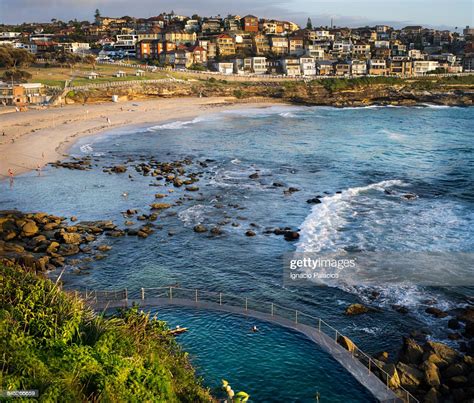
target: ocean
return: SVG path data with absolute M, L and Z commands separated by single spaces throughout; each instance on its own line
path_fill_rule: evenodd
M 448 312 L 473 303 L 473 267 L 469 258 L 474 248 L 474 110 L 427 105 L 416 107 L 385 107 L 347 108 L 280 106 L 225 111 L 187 121 L 172 121 L 157 125 L 126 127 L 80 140 L 70 151 L 71 156 L 93 156 L 94 168 L 86 172 L 47 167 L 39 178 L 34 172 L 16 178 L 13 187 L 1 181 L 0 208 L 39 211 L 85 220 L 110 219 L 125 229 L 123 211 L 135 208 L 147 214 L 156 193 L 165 193 L 164 203 L 179 203 L 160 215 L 155 224 L 160 226 L 147 240 L 133 237 L 104 238 L 113 248 L 105 259 L 89 262 L 79 276 L 72 266 L 64 276 L 66 288 L 108 289 L 154 287 L 173 284 L 271 301 L 321 317 L 372 354 L 385 349 L 394 355 L 403 335 L 421 329 L 434 339 L 457 345 L 446 337 L 448 317 L 440 320 L 424 312 L 433 306 Z M 367 401 L 367 393 L 356 384 L 342 391 L 332 386 L 339 376 L 349 386 L 352 381 L 336 364 L 301 336 L 266 323 L 264 333 L 255 337 L 247 335 L 251 322 L 231 315 L 164 309 L 160 314 L 174 325 L 189 326 L 191 331 L 180 339 L 209 387 L 218 388 L 221 377 L 229 380 L 234 388 L 250 393 L 258 401 L 284 400 L 309 401 L 317 392 L 333 401 L 355 401 L 353 391 L 359 391 L 360 401 Z M 412 264 L 405 262 L 401 270 L 414 269 L 416 276 L 403 272 L 402 278 L 388 279 L 383 265 L 370 265 L 370 285 L 348 272 L 341 281 L 293 286 L 284 281 L 284 257 L 293 253 L 324 256 L 341 251 L 345 253 L 367 253 L 394 258 L 413 256 Z M 153 159 L 164 162 L 188 158 L 193 162 L 186 168 L 200 176 L 197 193 L 169 187 L 152 178 L 135 172 L 133 165 Z M 354 302 L 363 302 L 378 308 L 377 312 L 355 317 L 344 316 L 345 307 Z M 448 269 L 423 264 L 428 253 L 439 253 L 458 262 Z M 277 227 L 299 229 L 300 239 L 289 242 L 269 230 Z M 221 228 L 222 235 L 199 234 L 192 230 L 196 224 Z M 119 164 L 128 164 L 127 174 L 105 174 L 102 168 Z M 440 283 L 426 284 L 419 280 L 433 273 Z M 316 197 L 320 203 L 306 203 Z M 256 236 L 245 236 L 249 229 Z M 400 305 L 409 312 L 401 314 Z

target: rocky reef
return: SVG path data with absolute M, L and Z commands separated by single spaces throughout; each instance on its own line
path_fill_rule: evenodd
M 186 80 L 157 84 L 147 83 L 121 87 L 85 89 L 71 92 L 66 100 L 68 103 L 83 102 L 91 103 L 109 101 L 113 94 L 124 100 L 136 100 L 159 97 L 185 97 L 198 96 L 209 97 L 213 96 L 228 97 L 240 102 L 250 102 L 261 99 L 308 105 L 320 105 L 342 107 L 348 106 L 393 105 L 408 106 L 424 104 L 459 106 L 471 106 L 474 102 L 474 79 L 469 76 L 457 79 L 453 77 L 440 78 L 400 79 L 389 77 L 379 77 L 354 79 L 330 78 L 322 80 L 302 81 L 248 81 L 250 82 L 220 80 L 212 78 L 205 80 Z

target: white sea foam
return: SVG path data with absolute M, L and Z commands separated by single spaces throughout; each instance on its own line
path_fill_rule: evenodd
M 295 118 L 298 116 L 291 112 L 283 112 L 278 114 L 280 115 L 278 116 L 285 118 Z
M 426 108 L 437 109 L 443 109 L 452 108 L 454 107 L 447 105 L 443 105 L 429 104 L 423 103 L 425 104 L 421 104 L 422 106 Z
M 242 116 L 248 118 L 256 117 L 255 118 L 275 115 L 275 114 L 279 115 L 283 117 L 294 117 L 296 116 L 292 113 L 304 110 L 304 107 L 298 106 L 282 106 L 278 105 L 276 106 L 267 107 L 261 108 L 245 108 L 229 110 L 220 112 L 223 115 L 238 116 Z M 282 116 L 287 114 L 288 114 L 288 113 L 294 116 Z
M 338 229 L 346 223 L 345 213 L 351 208 L 350 204 L 353 198 L 364 192 L 372 190 L 384 191 L 386 189 L 393 186 L 403 186 L 403 182 L 399 180 L 387 180 L 361 187 L 350 188 L 334 195 L 321 198 L 321 203 L 314 206 L 311 212 L 300 227 L 300 240 L 297 245 L 297 252 L 311 252 L 330 251 L 334 248 L 338 235 Z
M 92 149 L 91 144 L 86 144 L 81 146 L 80 145 L 80 149 L 82 153 L 89 153 L 93 151 L 93 147 Z
M 379 241 L 377 249 L 383 251 L 392 244 L 403 245 L 408 251 L 437 250 L 449 249 L 452 245 L 464 250 L 455 239 L 449 243 L 460 224 L 460 220 L 463 216 L 456 205 L 447 207 L 445 202 L 429 200 L 404 204 L 401 212 L 398 200 L 402 193 L 379 196 L 367 192 L 375 190 L 382 191 L 391 187 L 405 185 L 401 180 L 388 180 L 362 187 L 348 189 L 339 194 L 323 197 L 320 204 L 316 204 L 301 226 L 300 240 L 297 246 L 297 252 L 332 253 L 352 244 L 348 239 L 353 240 L 358 247 L 373 246 Z M 352 271 L 346 270 L 340 280 L 327 282 L 329 285 L 359 296 L 363 302 L 390 309 L 395 305 L 406 307 L 413 316 L 430 326 L 433 318 L 425 314 L 426 306 L 434 306 L 443 310 L 449 310 L 459 306 L 440 292 L 421 286 L 419 282 L 408 279 L 412 277 L 397 273 L 396 283 L 382 280 L 387 274 L 382 266 L 376 265 L 372 268 L 358 267 Z M 449 276 L 446 267 L 433 265 L 429 269 L 428 275 L 436 277 L 437 270 L 441 270 L 439 278 Z M 424 278 L 426 262 L 421 266 L 401 268 L 409 274 L 413 268 L 416 274 Z M 455 267 L 457 277 L 470 278 L 469 269 L 461 266 Z M 355 212 L 364 218 L 349 223 Z M 372 282 L 365 281 L 364 273 L 368 273 Z M 397 256 L 388 254 L 389 264 L 391 256 Z M 406 279 L 399 283 L 398 278 Z M 347 223 L 352 227 L 348 231 Z M 419 233 L 414 228 L 421 229 Z
M 402 142 L 406 139 L 406 135 L 402 133 L 397 132 L 388 130 L 383 130 L 382 133 L 392 140 L 399 141 L 397 142 Z
M 211 115 L 199 116 L 191 120 L 185 121 L 175 121 L 162 124 L 150 127 L 146 130 L 149 132 L 155 132 L 161 130 L 175 130 L 184 128 L 197 123 L 219 120 L 221 118 L 216 114 Z
M 206 213 L 212 211 L 212 207 L 199 204 L 197 204 L 178 213 L 178 217 L 183 223 L 191 225 L 202 223 L 204 221 Z
M 241 165 L 241 160 L 233 160 L 231 162 L 233 166 L 214 170 L 213 174 L 208 183 L 213 186 L 244 189 L 259 189 L 263 191 L 267 190 L 265 185 L 263 185 L 258 181 L 250 179 L 249 176 L 257 171 L 261 178 L 262 177 L 271 175 L 271 170 L 261 168 L 261 170 L 253 166 L 247 166 Z

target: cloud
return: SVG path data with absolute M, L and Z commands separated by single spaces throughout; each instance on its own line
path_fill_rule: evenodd
M 182 0 L 178 2 L 174 0 L 137 0 L 133 2 L 127 0 L 0 0 L 0 22 L 11 23 L 42 21 L 46 22 L 54 18 L 65 20 L 75 19 L 82 20 L 92 20 L 95 9 L 99 8 L 103 15 L 118 16 L 126 15 L 147 17 L 160 14 L 161 12 L 174 10 L 177 14 L 190 15 L 197 13 L 205 16 L 235 14 L 245 15 L 249 13 L 268 18 L 275 18 L 294 21 L 304 26 L 308 17 L 312 19 L 313 25 L 329 25 L 332 17 L 336 26 L 362 26 L 383 23 L 397 27 L 415 23 L 439 26 L 455 25 L 450 19 L 461 16 L 472 15 L 472 3 L 468 0 L 458 0 L 458 6 L 454 9 L 445 2 L 443 7 L 439 0 L 412 0 L 408 3 L 404 0 L 387 7 L 378 0 L 360 0 L 356 1 L 344 0 L 281 0 L 240 0 L 236 2 L 224 2 L 220 0 Z M 453 12 L 444 12 L 447 6 Z M 461 27 L 463 21 L 458 22 Z

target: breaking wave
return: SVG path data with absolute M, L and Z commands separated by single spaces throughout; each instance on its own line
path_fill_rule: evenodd
M 175 121 L 162 124 L 150 127 L 146 130 L 149 132 L 155 132 L 161 130 L 175 130 L 180 129 L 199 123 L 212 121 L 219 120 L 218 115 L 207 115 L 205 116 L 199 116 L 191 120 L 185 121 Z
M 333 251 L 339 233 L 339 229 L 346 223 L 345 213 L 350 212 L 351 206 L 351 202 L 354 197 L 371 190 L 377 190 L 382 192 L 386 189 L 395 186 L 404 186 L 403 182 L 399 180 L 388 180 L 361 187 L 350 188 L 334 195 L 320 198 L 321 203 L 314 206 L 311 212 L 306 218 L 300 228 L 300 240 L 297 245 L 297 252 L 310 252 Z M 357 215 L 357 212 L 352 213 Z

